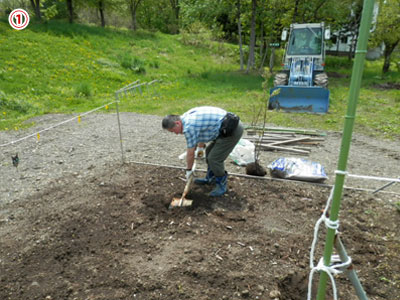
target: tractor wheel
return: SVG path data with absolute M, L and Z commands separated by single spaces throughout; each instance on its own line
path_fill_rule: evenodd
M 288 74 L 283 72 L 282 72 L 275 74 L 274 82 L 274 86 L 283 85 L 287 85 L 288 83 Z
M 314 85 L 322 87 L 327 88 L 328 84 L 328 77 L 326 73 L 324 72 L 323 72 L 315 75 L 314 80 Z

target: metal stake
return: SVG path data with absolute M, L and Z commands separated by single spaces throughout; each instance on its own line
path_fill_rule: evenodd
M 124 156 L 123 148 L 122 137 L 120 121 L 119 108 L 119 100 L 118 93 L 116 93 L 116 104 L 117 116 L 119 132 L 120 140 L 121 156 L 122 160 L 122 164 L 124 164 L 125 163 Z
M 368 300 L 367 296 L 364 290 L 352 265 L 350 265 L 344 272 L 348 277 L 350 281 L 354 287 L 357 295 L 360 300 Z M 344 262 L 348 260 L 348 256 L 343 244 L 338 234 L 335 236 L 335 240 L 334 245 L 339 254 L 341 261 Z
M 390 186 L 395 183 L 397 182 L 394 181 L 392 182 L 390 182 L 379 188 L 372 192 L 372 194 L 374 194 Z M 400 178 L 398 178 L 399 179 L 400 181 Z

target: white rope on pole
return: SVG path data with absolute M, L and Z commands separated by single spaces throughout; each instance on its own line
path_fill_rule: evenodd
M 350 177 L 364 179 L 374 180 L 383 181 L 396 182 L 400 182 L 400 179 L 398 178 L 392 178 L 382 177 L 370 176 L 362 175 L 350 174 L 350 173 L 338 170 L 337 171 L 336 169 L 335 174 L 344 175 Z
M 147 84 L 147 85 L 151 85 L 157 82 L 159 82 L 159 80 L 154 80 L 148 83 Z
M 139 83 L 140 81 L 141 80 L 137 80 L 127 85 L 116 91 L 116 93 L 118 93 L 122 92 L 127 89 L 133 86 L 134 85 Z
M 321 216 L 316 223 L 314 229 L 314 234 L 311 248 L 310 253 L 310 267 L 311 271 L 309 277 L 308 289 L 307 300 L 311 300 L 312 294 L 312 284 L 313 276 L 316 271 L 321 271 L 327 273 L 331 281 L 334 295 L 334 300 L 337 300 L 337 290 L 335 282 L 333 275 L 336 275 L 342 272 L 340 269 L 346 267 L 348 267 L 351 263 L 351 259 L 349 256 L 348 261 L 338 264 L 337 263 L 341 261 L 338 255 L 333 255 L 331 259 L 332 266 L 326 266 L 322 257 L 316 267 L 314 264 L 314 257 L 316 246 L 318 239 L 318 234 L 321 223 L 324 222 L 326 227 L 333 230 L 337 231 L 339 227 L 339 220 L 334 221 L 330 220 L 327 216 L 327 212 L 331 204 L 332 199 L 333 195 L 333 186 L 327 201 L 323 212 Z
M 41 133 L 52 129 L 64 124 L 70 122 L 83 116 L 87 115 L 103 108 L 112 104 L 116 102 L 117 101 L 113 101 L 102 106 L 78 115 L 78 116 L 71 118 L 51 126 L 31 134 L 21 138 L 4 144 L 0 144 L 0 147 L 5 147 L 22 141 L 34 136 L 36 136 Z
M 311 270 L 309 277 L 308 289 L 307 300 L 311 300 L 312 294 L 312 284 L 313 276 L 316 271 L 322 271 L 326 273 L 329 277 L 331 281 L 333 291 L 334 299 L 335 300 L 337 300 L 337 290 L 334 277 L 333 276 L 339 274 L 343 272 L 341 269 L 347 268 L 351 265 L 352 261 L 350 257 L 349 257 L 347 261 L 342 263 L 338 264 L 338 262 L 341 262 L 340 257 L 337 255 L 333 255 L 332 258 L 332 265 L 330 266 L 325 266 L 324 263 L 323 258 L 320 259 L 318 265 Z
M 115 92 L 116 94 L 125 93 L 126 96 L 126 93 L 137 88 L 141 89 L 142 86 L 149 86 L 157 82 L 161 82 L 158 80 L 153 80 L 149 82 L 146 82 L 140 83 L 140 80 L 136 80 L 136 81 L 129 84 L 123 87 Z
M 314 233 L 313 240 L 310 253 L 310 268 L 313 269 L 314 267 L 314 256 L 317 240 L 318 242 L 318 235 L 320 224 L 323 222 L 325 222 L 326 227 L 331 228 L 337 230 L 339 226 L 339 224 L 338 220 L 334 222 L 330 221 L 326 216 L 332 200 L 333 194 L 333 188 L 332 188 L 325 207 L 323 212 L 321 216 L 316 223 L 314 229 Z

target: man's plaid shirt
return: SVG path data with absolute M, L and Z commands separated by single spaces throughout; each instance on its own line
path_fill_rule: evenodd
M 192 148 L 201 142 L 205 143 L 216 139 L 219 135 L 219 130 L 223 119 L 227 112 L 220 108 L 208 106 L 201 107 L 197 107 L 190 110 L 182 115 L 181 118 L 183 126 L 183 133 L 185 136 L 187 143 L 187 148 Z

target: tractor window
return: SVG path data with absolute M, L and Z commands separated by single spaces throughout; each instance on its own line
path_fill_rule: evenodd
M 314 28 L 308 27 L 306 28 L 293 29 L 291 32 L 289 41 L 288 52 L 289 55 L 320 55 L 322 47 L 321 48 L 322 40 L 322 32 L 321 28 Z

